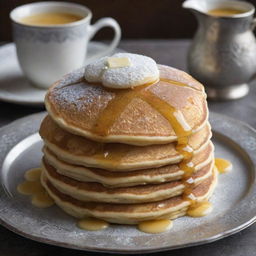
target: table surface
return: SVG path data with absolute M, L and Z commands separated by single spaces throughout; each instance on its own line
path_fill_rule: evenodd
M 186 71 L 186 57 L 189 44 L 189 40 L 125 40 L 120 43 L 120 48 L 130 52 L 144 54 L 152 57 L 159 63 L 169 65 Z M 170 255 L 185 256 L 189 255 L 198 256 L 204 255 L 211 256 L 216 255 L 220 256 L 224 255 L 241 256 L 251 256 L 256 255 L 256 245 L 255 241 L 256 233 L 256 225 L 254 224 L 245 230 L 226 238 L 209 244 L 182 249 L 172 251 Z M 13 256 L 38 256 L 58 254 L 60 256 L 101 255 L 105 255 L 102 253 L 94 253 L 77 251 L 38 243 L 27 239 L 13 233 L 0 226 L 0 256 L 4 255 Z M 209 101 L 209 107 L 210 111 L 215 111 L 245 122 L 256 128 L 256 82 L 252 82 L 250 86 L 251 88 L 250 93 L 242 99 L 234 101 L 224 102 L 213 102 Z M 23 106 L 0 102 L 0 126 L 5 125 L 18 118 L 44 110 L 43 108 L 39 108 Z M 169 255 L 170 252 L 154 253 L 154 255 Z

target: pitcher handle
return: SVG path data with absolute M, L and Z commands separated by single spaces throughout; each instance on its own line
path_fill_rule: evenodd
M 252 21 L 251 26 L 251 30 L 254 30 L 256 26 L 256 19 L 255 17 Z

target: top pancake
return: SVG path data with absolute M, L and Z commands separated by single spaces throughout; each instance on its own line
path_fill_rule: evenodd
M 116 142 L 139 145 L 156 144 L 168 143 L 177 140 L 177 135 L 175 131 L 175 124 L 171 122 L 169 116 L 175 113 L 179 115 L 179 122 L 188 127 L 194 132 L 198 131 L 206 123 L 208 116 L 208 112 L 206 100 L 206 96 L 203 86 L 186 73 L 170 67 L 159 65 L 160 75 L 160 80 L 154 84 L 139 86 L 132 89 L 107 89 L 100 85 L 88 83 L 83 77 L 84 69 L 73 72 L 54 84 L 49 90 L 45 99 L 46 108 L 53 119 L 63 128 L 75 134 L 86 137 L 90 139 L 102 142 Z

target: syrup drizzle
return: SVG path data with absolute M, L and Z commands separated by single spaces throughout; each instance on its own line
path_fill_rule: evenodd
M 139 86 L 132 89 L 112 90 L 107 89 L 110 91 L 114 91 L 116 95 L 108 104 L 106 108 L 102 112 L 99 116 L 94 126 L 94 131 L 98 134 L 104 136 L 108 135 L 109 131 L 116 120 L 122 113 L 128 104 L 135 98 L 140 98 L 146 102 L 154 108 L 168 120 L 171 125 L 174 129 L 176 134 L 180 138 L 181 142 L 184 141 L 183 137 L 187 137 L 191 134 L 191 130 L 186 126 L 188 126 L 185 121 L 181 112 L 176 110 L 175 108 L 171 106 L 165 101 L 159 98 L 151 92 L 147 90 L 150 84 L 144 84 L 146 85 Z M 117 155 L 113 156 L 109 153 L 106 146 L 103 143 L 101 149 L 96 153 L 100 158 L 104 158 L 109 160 L 113 160 L 118 164 L 122 158 L 128 152 L 121 152 Z M 164 81 L 182 86 L 186 85 L 179 82 L 164 79 Z M 184 154 L 189 155 L 187 154 L 184 149 Z
M 126 107 L 134 98 L 138 97 L 141 91 L 145 88 L 149 86 L 149 84 L 139 86 L 132 89 L 121 89 L 123 90 L 105 89 L 111 92 L 115 91 L 115 97 L 109 102 L 107 106 L 102 112 L 99 116 L 94 126 L 94 132 L 100 135 L 103 136 L 107 136 L 110 129 L 116 120 L 122 113 Z
M 165 78 L 161 78 L 160 81 L 165 82 L 167 83 L 176 85 L 186 87 L 193 89 L 198 90 L 198 89 L 187 84 L 177 81 Z
M 193 188 L 195 187 L 195 183 L 192 177 L 195 169 L 191 161 L 194 155 L 194 151 L 189 145 L 189 137 L 192 133 L 192 130 L 186 122 L 181 112 L 167 102 L 148 90 L 149 85 L 153 84 L 147 84 L 131 89 L 119 90 L 115 90 L 116 97 L 111 100 L 107 106 L 102 112 L 99 117 L 96 123 L 94 128 L 95 132 L 103 136 L 107 135 L 110 129 L 114 123 L 116 119 L 120 116 L 127 105 L 135 98 L 139 98 L 145 101 L 152 107 L 158 111 L 163 117 L 167 119 L 174 131 L 178 139 L 177 138 L 176 150 L 183 158 L 179 165 L 180 169 L 184 171 L 184 174 L 182 179 L 184 188 L 183 198 L 189 201 L 191 205 L 195 202 L 194 197 L 192 193 Z M 189 86 L 179 82 L 166 79 L 160 79 L 163 81 L 173 84 L 181 86 Z
M 194 150 L 189 145 L 189 137 L 192 133 L 192 130 L 186 122 L 181 112 L 179 111 L 164 100 L 160 98 L 148 90 L 148 84 L 133 89 L 117 91 L 115 97 L 108 105 L 99 117 L 95 125 L 95 132 L 103 136 L 107 135 L 115 120 L 120 116 L 127 105 L 136 97 L 142 99 L 159 112 L 163 117 L 167 119 L 174 131 L 177 137 L 176 150 L 183 158 L 179 165 L 180 169 L 184 171 L 184 174 L 182 180 L 184 187 L 183 199 L 190 202 L 190 206 L 188 210 L 190 216 L 199 214 L 201 208 L 205 210 L 206 202 L 204 205 L 196 203 L 196 199 L 192 192 L 195 186 L 195 182 L 192 176 L 195 171 L 195 167 L 191 161 L 194 155 Z M 172 221 L 164 219 L 166 220 L 153 220 L 139 223 L 138 227 L 142 232 L 154 233 L 163 232 L 170 228 Z M 184 84 L 166 79 L 161 79 L 162 81 L 181 86 L 189 86 Z
M 22 194 L 31 196 L 31 203 L 35 206 L 41 208 L 46 208 L 52 206 L 54 203 L 53 199 L 51 198 L 41 184 L 40 179 L 41 175 L 41 171 L 42 172 L 40 168 L 35 168 L 27 171 L 26 172 L 24 176 L 25 177 L 25 181 L 17 186 L 17 191 Z
M 194 151 L 189 145 L 189 137 L 192 133 L 191 128 L 181 121 L 183 121 L 182 114 L 177 109 L 170 105 L 165 101 L 159 98 L 153 94 L 149 91 L 147 91 L 145 95 L 144 100 L 157 110 L 163 116 L 168 120 L 174 131 L 177 137 L 176 150 L 183 158 L 179 165 L 180 169 L 184 171 L 182 179 L 184 187 L 183 197 L 185 200 L 189 200 L 192 204 L 194 201 L 192 191 L 195 185 L 194 178 L 193 180 L 192 176 L 195 171 L 194 165 L 191 161 L 194 155 Z
M 195 171 L 194 165 L 191 161 L 194 155 L 194 151 L 189 145 L 189 137 L 192 133 L 191 128 L 183 124 L 180 120 L 183 120 L 178 118 L 181 114 L 176 109 L 163 100 L 152 96 L 147 99 L 148 104 L 150 98 L 152 106 L 167 119 L 174 130 L 175 133 L 178 138 L 176 145 L 176 150 L 183 158 L 179 165 L 180 169 L 184 171 L 182 179 L 184 187 L 183 199 L 189 200 L 191 204 L 195 201 L 193 196 L 192 191 L 195 185 L 194 178 L 193 180 L 192 176 Z
M 203 201 L 205 202 L 200 202 L 196 203 L 190 207 L 189 208 L 187 211 L 187 214 L 188 216 L 196 218 L 197 217 L 202 217 L 207 215 L 211 212 L 213 208 L 211 203 L 207 201 Z
M 115 97 L 109 102 L 107 106 L 102 112 L 99 116 L 94 126 L 94 132 L 99 135 L 104 136 L 108 135 L 109 130 L 112 126 L 116 120 L 122 113 L 126 107 L 133 99 L 137 97 L 142 98 L 148 102 L 149 104 L 151 100 L 155 100 L 159 99 L 162 103 L 171 107 L 168 103 L 160 99 L 155 95 L 151 93 L 151 96 L 146 98 L 142 97 L 145 92 L 150 92 L 146 89 L 151 85 L 157 82 L 157 81 L 153 83 L 146 84 L 129 89 L 121 89 L 123 90 L 105 88 L 107 91 L 115 93 Z M 181 86 L 185 87 L 194 88 L 188 85 L 174 80 L 166 79 L 161 78 L 160 81 L 167 82 L 167 83 Z M 165 115 L 163 116 L 167 117 L 170 115 Z

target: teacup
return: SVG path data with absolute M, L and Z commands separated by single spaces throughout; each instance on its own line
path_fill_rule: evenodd
M 114 30 L 115 34 L 113 39 L 109 46 L 104 50 L 97 53 L 97 57 L 101 57 L 110 54 L 116 47 L 120 41 L 121 33 L 120 27 L 114 19 L 110 18 L 103 18 L 99 20 L 93 25 L 90 24 L 92 16 L 92 12 L 86 7 L 78 4 L 65 2 L 38 2 L 17 7 L 9 14 L 12 21 L 13 29 L 13 35 L 16 46 L 19 63 L 25 75 L 31 83 L 40 88 L 48 88 L 54 82 L 66 74 L 84 65 L 86 58 L 88 43 L 95 34 L 103 27 L 110 27 Z M 63 24 L 45 25 L 27 24 L 22 21 L 25 17 L 43 13 L 67 13 L 80 16 L 82 19 L 69 23 Z

